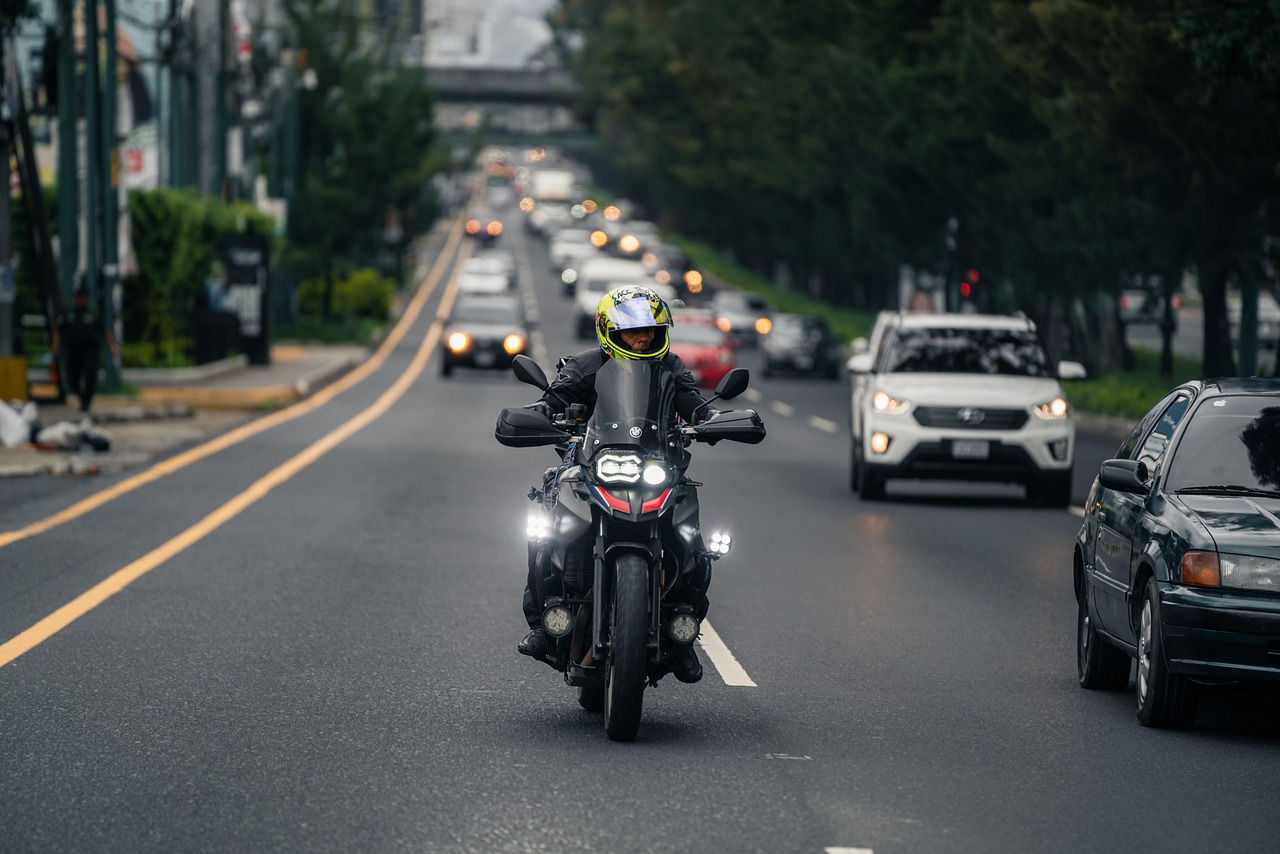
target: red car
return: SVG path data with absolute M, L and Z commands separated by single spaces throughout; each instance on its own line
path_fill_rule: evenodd
M 671 351 L 677 354 L 697 379 L 699 385 L 708 388 L 714 388 L 727 372 L 735 366 L 735 352 L 728 335 L 716 326 L 713 318 L 708 312 L 705 316 L 691 311 L 675 311 L 674 324 L 670 329 Z

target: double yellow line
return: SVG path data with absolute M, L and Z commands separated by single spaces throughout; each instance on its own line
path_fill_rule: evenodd
M 369 407 L 276 468 L 185 531 L 120 570 L 0 646 L 0 668 L 11 662 L 97 607 L 129 585 L 210 534 L 387 412 L 423 373 L 440 338 L 443 322 L 450 312 L 455 290 L 447 287 L 435 319 L 405 372 Z M 271 428 L 319 408 L 339 394 L 367 378 L 380 367 L 408 331 L 439 284 L 461 237 L 461 218 L 452 228 L 444 249 L 395 328 L 370 359 L 340 381 L 292 407 L 250 423 L 170 459 L 75 504 L 57 514 L 0 537 L 0 548 L 83 516 L 106 503 Z M 471 253 L 469 245 L 458 253 L 459 262 Z

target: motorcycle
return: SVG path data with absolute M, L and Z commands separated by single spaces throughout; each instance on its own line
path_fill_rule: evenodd
M 681 581 L 729 552 L 731 537 L 717 533 L 704 542 L 697 519 L 696 483 L 686 477 L 690 443 L 732 441 L 754 444 L 764 440 L 765 428 L 759 415 L 751 409 L 716 411 L 699 424 L 685 424 L 675 413 L 675 378 L 662 362 L 612 359 L 595 376 L 596 405 L 589 419 L 584 405 L 573 403 L 563 415 L 552 418 L 534 409 L 504 408 L 494 434 L 499 442 L 510 447 L 557 446 L 561 461 L 528 494 L 536 504 L 529 521 L 528 557 L 550 650 L 543 660 L 564 675 L 567 685 L 579 688 L 579 702 L 585 710 L 602 712 L 608 737 L 629 742 L 639 732 L 644 690 L 672 671 L 674 656 L 698 638 L 702 615 L 681 598 Z M 738 367 L 724 377 L 707 403 L 739 396 L 748 386 L 749 372 Z M 517 379 L 546 391 L 549 382 L 538 363 L 519 355 L 512 365 Z

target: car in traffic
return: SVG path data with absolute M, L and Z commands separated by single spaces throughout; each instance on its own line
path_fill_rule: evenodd
M 1079 685 L 1088 689 L 1124 689 L 1136 659 L 1135 699 L 1138 722 L 1149 727 L 1175 727 L 1193 724 L 1203 687 L 1227 682 L 1280 683 L 1280 379 L 1232 378 L 1191 381 L 1175 388 L 1139 421 L 1111 459 L 1104 461 L 1090 491 L 1073 550 L 1073 582 L 1077 605 L 1077 657 Z
M 761 337 L 771 330 L 773 309 L 764 297 L 730 288 L 720 288 L 712 295 L 709 306 L 716 316 L 716 323 L 721 329 L 729 334 L 736 347 L 752 347 L 758 344 Z
M 504 229 L 502 218 L 491 211 L 484 209 L 476 209 L 470 214 L 464 224 L 464 231 L 467 236 L 476 240 L 483 246 L 488 246 L 496 243 Z
M 700 386 L 713 389 L 729 371 L 736 366 L 735 350 L 725 333 L 715 325 L 715 318 L 709 311 L 698 309 L 673 309 L 673 325 L 669 332 L 671 352 L 679 356 L 692 373 Z
M 772 326 L 762 345 L 764 376 L 769 377 L 782 373 L 817 376 L 834 379 L 839 377 L 841 368 L 845 361 L 844 352 L 825 318 L 785 313 L 772 317 Z
M 1162 323 L 1164 314 L 1165 300 L 1163 296 L 1141 288 L 1129 288 L 1121 291 L 1118 300 L 1119 320 L 1124 325 L 1158 325 Z M 1180 295 L 1174 294 L 1170 303 L 1172 307 L 1172 331 L 1176 333 L 1182 301 Z
M 1280 346 L 1280 306 L 1275 297 L 1265 290 L 1259 290 L 1258 295 L 1257 326 L 1257 345 L 1260 354 L 1274 353 Z M 1226 300 L 1229 331 L 1233 346 L 1238 348 L 1242 315 L 1243 301 L 1241 294 L 1237 291 L 1229 291 Z
M 512 268 L 508 259 L 500 255 L 487 253 L 469 258 L 459 267 L 456 279 L 457 294 L 501 294 L 512 290 L 514 281 Z
M 520 298 L 512 292 L 497 294 L 473 294 L 459 295 L 455 302 L 442 336 L 441 375 L 449 378 L 456 367 L 509 370 L 515 356 L 528 352 L 529 332 Z
M 882 498 L 889 478 L 955 479 L 1011 482 L 1025 485 L 1028 498 L 1050 506 L 1065 506 L 1070 503 L 1075 442 L 1074 415 L 1058 379 L 1085 378 L 1086 370 L 1076 361 L 1051 362 L 1033 322 L 1024 316 L 927 313 L 898 313 L 886 316 L 879 351 L 859 353 L 849 359 L 850 369 L 862 379 L 854 382 L 851 403 L 850 488 L 867 501 Z

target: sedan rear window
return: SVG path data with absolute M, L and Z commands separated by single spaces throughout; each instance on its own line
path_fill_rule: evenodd
M 1054 373 L 1039 337 L 1033 331 L 1023 330 L 930 328 L 926 329 L 899 329 L 881 350 L 878 371 L 885 372 L 959 373 L 1042 377 L 1053 377 Z

